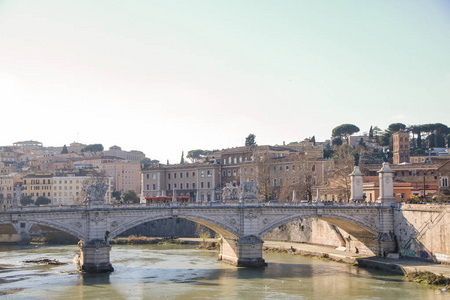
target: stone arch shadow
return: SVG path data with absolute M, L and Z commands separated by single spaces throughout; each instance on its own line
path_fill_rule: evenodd
M 206 218 L 202 216 L 188 215 L 190 216 L 181 216 L 176 218 L 184 219 L 200 224 L 216 232 L 225 238 L 234 239 L 238 239 L 238 234 L 237 229 L 232 227 L 227 224 L 221 223 L 215 220 L 210 218 Z M 165 219 L 169 219 L 173 217 L 167 216 L 146 216 L 144 217 L 138 218 L 117 226 L 117 227 L 111 230 L 109 234 L 109 238 L 113 238 L 128 230 L 145 223 Z
M 46 220 L 25 220 L 23 221 L 18 221 L 18 223 L 26 223 L 38 226 L 45 226 L 71 235 L 79 239 L 79 240 L 83 240 L 85 239 L 84 234 L 80 231 L 73 228 L 65 224 L 57 222 Z M 14 225 L 10 222 L 0 222 L 0 225 L 12 225 L 10 226 L 14 228 L 19 235 L 19 233 Z
M 324 221 L 341 229 L 356 239 L 368 249 L 373 252 L 374 248 L 374 242 L 379 234 L 379 230 L 376 224 L 369 224 L 360 219 L 350 216 L 345 216 L 333 214 L 320 214 L 322 215 L 302 213 L 289 216 L 279 219 L 272 223 L 262 228 L 258 235 L 261 239 L 265 234 L 278 227 L 301 219 L 318 219 Z

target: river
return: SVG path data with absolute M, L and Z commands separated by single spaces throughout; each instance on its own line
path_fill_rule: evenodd
M 450 294 L 437 294 L 436 290 L 427 286 L 404 281 L 402 276 L 392 274 L 375 270 L 359 268 L 351 265 L 285 254 L 272 253 L 263 255 L 269 267 L 258 269 L 239 268 L 217 261 L 217 252 L 196 249 L 192 246 L 122 245 L 114 245 L 111 252 L 111 260 L 115 271 L 110 274 L 89 275 L 77 273 L 72 258 L 78 250 L 78 246 L 8 245 L 0 245 L 0 297 L 8 299 L 450 299 Z M 69 264 L 60 266 L 38 265 L 24 262 L 24 260 L 55 259 Z

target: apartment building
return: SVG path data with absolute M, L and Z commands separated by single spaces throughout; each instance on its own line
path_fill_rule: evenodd
M 141 179 L 142 185 L 141 202 L 145 202 L 145 197 L 158 197 L 167 196 L 171 197 L 174 195 L 188 197 L 190 202 L 207 202 L 220 200 L 221 196 L 220 165 L 216 163 L 195 163 L 191 164 L 186 164 L 168 165 L 158 164 L 152 165 L 142 171 Z
M 5 175 L 1 175 L 3 176 L 0 176 L 0 205 L 11 205 L 13 204 L 14 194 L 14 188 L 15 182 L 14 177 Z
M 30 196 L 34 200 L 41 196 L 43 196 L 49 199 L 53 199 L 53 173 L 36 173 L 34 174 L 28 174 L 23 177 L 23 196 Z
M 86 197 L 85 190 L 88 186 L 96 181 L 96 178 L 89 176 L 60 176 L 56 177 L 53 177 L 53 194 L 52 205 L 75 205 L 82 204 Z M 112 187 L 113 178 L 102 178 L 108 185 L 108 190 L 105 195 L 105 199 L 106 203 L 111 203 Z

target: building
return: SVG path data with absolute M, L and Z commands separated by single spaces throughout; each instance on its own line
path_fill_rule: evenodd
M 121 158 L 121 159 L 133 162 L 138 162 L 142 161 L 145 157 L 145 155 L 143 152 L 135 150 L 127 151 L 122 150 L 121 147 L 113 145 L 108 149 L 110 150 L 104 151 L 104 156 L 108 156 Z
M 30 152 L 34 150 L 41 150 L 43 149 L 43 145 L 41 142 L 35 141 L 29 140 L 31 141 L 25 141 L 17 142 L 13 143 L 13 147 L 23 152 Z
M 393 154 L 393 164 L 396 165 L 403 163 L 409 163 L 410 161 L 410 150 L 409 133 L 404 131 L 399 131 L 392 134 Z
M 35 201 L 39 197 L 43 196 L 49 199 L 53 199 L 53 173 L 36 173 L 34 174 L 28 174 L 23 177 L 23 196 L 29 196 Z
M 6 205 L 8 206 L 13 204 L 14 194 L 14 189 L 15 181 L 14 177 L 6 175 L 2 175 L 1 177 L 0 175 L 0 205 Z
M 365 200 L 367 202 L 373 202 L 377 200 L 380 196 L 379 176 L 364 176 L 363 179 L 363 188 Z M 413 194 L 413 188 L 411 184 L 412 183 L 402 182 L 398 180 L 394 180 L 393 184 L 393 188 L 394 196 L 397 202 L 405 202 L 409 200 Z
M 180 164 L 170 165 L 157 164 L 151 165 L 142 171 L 141 178 L 142 184 L 141 202 L 145 202 L 145 198 L 154 197 L 162 197 L 167 196 L 172 197 L 172 195 L 189 197 L 189 202 L 206 202 L 217 201 L 221 199 L 221 190 L 220 165 L 216 163 L 210 163 L 205 163 Z
M 450 176 L 450 160 L 448 161 L 438 168 L 436 172 L 438 176 L 438 187 L 437 200 L 440 201 L 450 201 L 450 186 L 449 182 Z
M 83 204 L 86 197 L 85 191 L 86 187 L 95 182 L 96 178 L 91 176 L 60 176 L 56 177 L 53 177 L 53 194 L 52 205 L 78 205 Z M 111 203 L 112 187 L 113 178 L 102 178 L 102 180 L 105 180 L 108 185 L 108 190 L 105 195 L 105 199 L 106 203 Z

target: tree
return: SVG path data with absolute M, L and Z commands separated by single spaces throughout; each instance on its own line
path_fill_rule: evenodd
M 378 142 L 380 145 L 381 146 L 389 146 L 390 142 L 390 135 L 389 133 L 385 133 L 379 136 L 378 137 Z
M 245 146 L 249 146 L 256 145 L 256 136 L 253 134 L 249 134 L 246 138 L 245 142 Z
M 182 151 L 181 160 L 180 159 L 180 164 L 184 164 L 184 151 Z
M 144 169 L 151 165 L 159 163 L 159 160 L 153 160 L 149 158 L 145 158 L 140 161 L 141 165 L 141 169 Z
M 51 201 L 49 198 L 42 196 L 41 196 L 36 199 L 35 204 L 37 206 L 44 205 L 46 205 L 52 202 Z
M 393 133 L 394 132 L 401 131 L 399 130 L 404 130 L 406 129 L 406 125 L 402 123 L 393 123 L 388 126 L 388 130 Z
M 292 165 L 292 169 L 287 172 L 283 172 L 285 175 L 283 179 L 283 182 L 280 188 L 280 199 L 285 199 L 294 193 L 296 194 L 296 200 L 312 200 L 312 188 L 316 183 L 315 170 L 315 166 L 316 158 L 308 156 L 304 153 L 299 152 L 291 156 L 293 159 Z
M 316 144 L 316 140 L 314 135 L 310 140 L 310 142 L 312 142 L 315 147 Z
M 339 195 L 343 196 L 344 199 L 349 200 L 351 195 L 350 192 L 351 183 L 349 174 L 353 173 L 354 163 L 353 148 L 348 145 L 344 144 L 339 149 L 336 153 L 335 158 L 335 164 L 330 177 L 330 181 L 332 182 L 332 187 L 337 191 Z M 362 155 L 359 156 L 362 157 Z
M 20 200 L 21 205 L 26 206 L 34 203 L 33 198 L 32 200 L 31 196 L 22 196 Z
M 375 136 L 373 134 L 373 130 L 372 125 L 369 130 L 369 138 L 373 138 Z
M 117 200 L 121 199 L 121 192 L 119 191 L 116 191 L 112 192 L 111 196 L 113 197 Z
M 69 153 L 66 145 L 64 144 L 63 148 L 61 152 L 61 154 L 68 154 Z
M 342 138 L 340 137 L 335 137 L 334 139 L 333 137 L 332 144 L 333 146 L 340 147 L 343 143 Z
M 101 152 L 105 149 L 104 148 L 102 144 L 92 144 L 85 146 L 82 150 L 81 148 L 81 152 Z
M 190 162 L 200 162 L 205 160 L 211 151 L 207 150 L 198 149 L 194 150 L 190 150 L 187 155 L 186 157 L 192 161 Z
M 360 130 L 358 127 L 352 124 L 343 124 L 336 127 L 332 130 L 332 137 L 340 137 L 346 140 L 347 142 L 348 145 L 349 143 L 348 137 L 355 133 L 359 132 Z
M 202 241 L 202 246 L 205 247 L 206 245 L 206 240 L 211 237 L 211 234 L 210 229 L 198 223 L 196 223 L 196 228 L 195 232 Z
M 122 199 L 124 203 L 138 203 L 140 202 L 140 198 L 139 197 L 136 193 L 135 191 L 131 190 L 125 190 L 122 195 Z
M 258 156 L 260 157 L 255 157 L 255 172 L 251 172 L 251 180 L 258 182 L 259 187 L 258 190 L 259 200 L 267 202 L 272 199 L 274 188 L 271 181 L 272 179 L 271 172 L 271 159 L 268 153 L 263 153 Z

